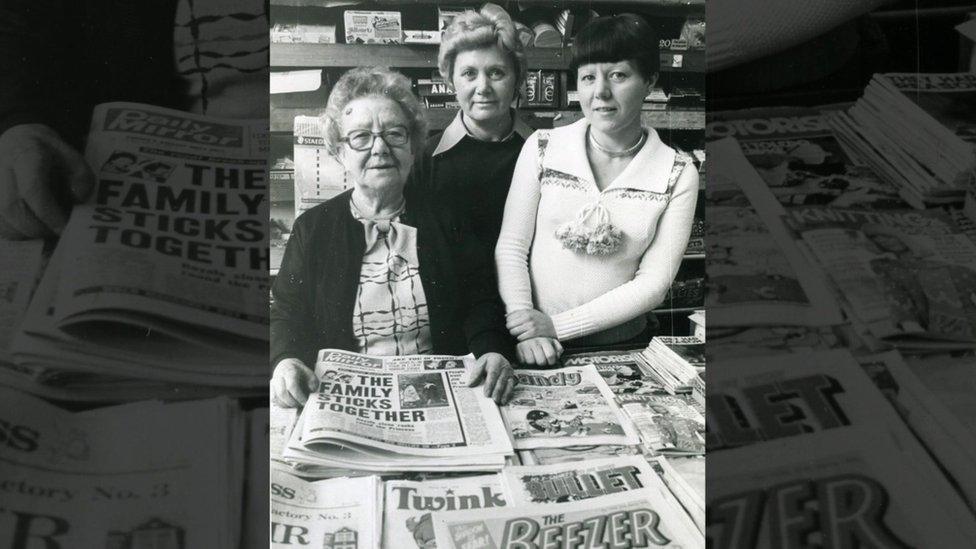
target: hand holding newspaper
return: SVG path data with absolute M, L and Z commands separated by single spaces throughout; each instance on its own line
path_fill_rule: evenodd
M 433 471 L 437 470 L 482 471 L 500 470 L 513 448 L 497 407 L 480 389 L 467 386 L 468 372 L 474 361 L 472 356 L 413 355 L 392 357 L 374 357 L 350 352 L 326 349 L 319 352 L 315 370 L 319 385 L 304 407 L 283 456 L 306 474 L 326 474 L 344 469 L 375 471 Z
M 20 363 L 55 370 L 70 370 L 109 376 L 215 386 L 263 386 L 268 322 L 267 177 L 267 122 L 225 120 L 135 103 L 105 103 L 95 107 L 85 155 L 98 180 L 89 203 L 75 208 L 25 319 L 23 332 L 12 350 Z

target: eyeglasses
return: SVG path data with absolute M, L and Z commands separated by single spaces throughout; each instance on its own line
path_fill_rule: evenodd
M 340 139 L 341 142 L 346 142 L 350 148 L 356 151 L 365 151 L 369 150 L 373 147 L 376 137 L 380 137 L 389 147 L 399 147 L 405 145 L 409 140 L 409 134 L 406 127 L 398 126 L 379 132 L 373 132 L 365 130 L 358 130 L 348 133 L 345 137 Z

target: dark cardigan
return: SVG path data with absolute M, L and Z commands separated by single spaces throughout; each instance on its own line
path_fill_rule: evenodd
M 298 358 L 311 368 L 319 349 L 331 348 L 355 351 L 357 345 L 352 329 L 354 308 L 365 245 L 364 227 L 352 216 L 349 202 L 353 190 L 349 190 L 307 211 L 296 220 L 279 271 L 272 288 L 271 325 L 271 367 L 284 358 Z M 408 184 L 406 210 L 400 221 L 417 228 L 417 244 L 420 276 L 428 303 L 433 351 L 437 354 L 463 355 L 471 352 L 478 356 L 490 352 L 498 352 L 513 360 L 514 343 L 505 327 L 503 307 L 485 248 L 449 209 L 428 207 L 429 201 L 417 197 L 413 185 Z

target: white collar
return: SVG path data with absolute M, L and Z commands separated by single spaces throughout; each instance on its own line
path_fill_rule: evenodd
M 459 110 L 457 114 L 441 135 L 437 146 L 432 154 L 433 157 L 449 150 L 459 143 L 463 137 L 470 134 L 467 130 L 462 119 L 462 113 L 464 112 Z M 527 139 L 534 130 L 525 123 L 513 109 L 512 114 L 514 121 L 512 130 L 502 141 L 506 141 L 516 134 L 520 135 L 523 139 Z M 477 139 L 473 136 L 470 137 Z
M 612 183 L 613 188 L 630 188 L 662 193 L 666 192 L 676 154 L 674 150 L 662 142 L 653 128 L 643 128 L 649 134 L 646 142 L 623 171 Z M 550 131 L 550 137 L 543 162 L 543 167 L 572 175 L 584 181 L 595 182 L 586 152 L 586 134 L 588 126 L 588 121 L 584 118 L 576 122 Z

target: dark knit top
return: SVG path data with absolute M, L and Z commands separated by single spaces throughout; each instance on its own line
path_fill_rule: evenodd
M 440 140 L 440 135 L 435 135 L 428 142 L 423 161 L 431 196 L 455 201 L 453 205 L 468 221 L 479 240 L 493 251 L 500 232 L 505 204 L 516 162 L 525 140 L 516 132 L 511 137 L 502 142 L 483 142 L 466 135 L 450 149 L 431 157 Z

